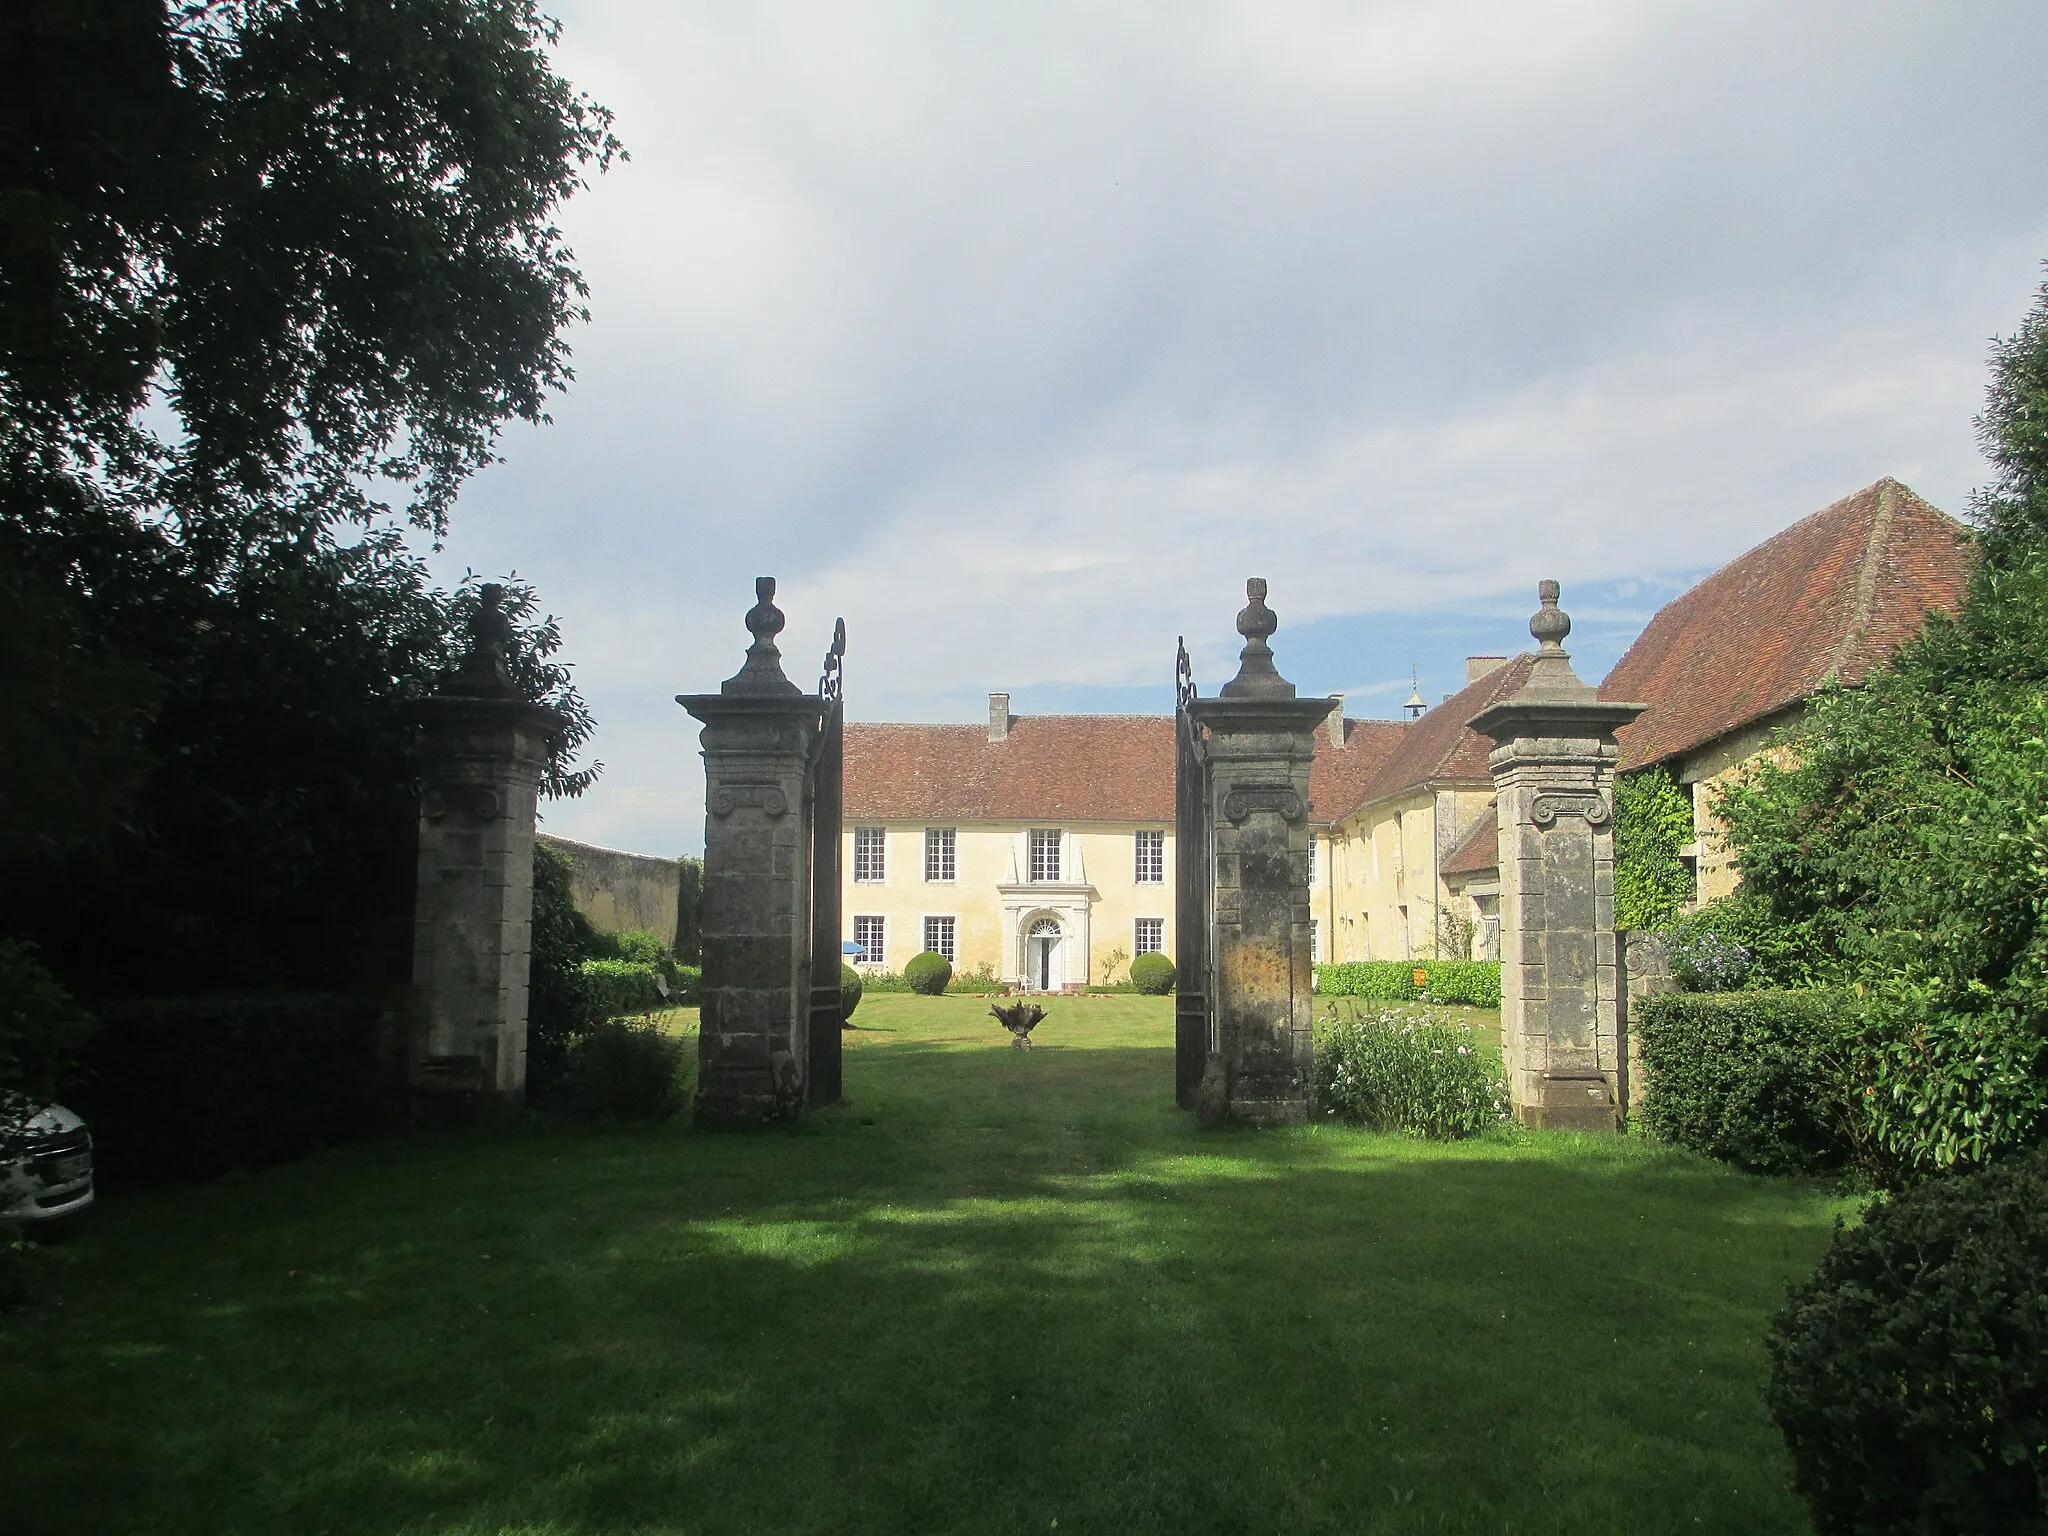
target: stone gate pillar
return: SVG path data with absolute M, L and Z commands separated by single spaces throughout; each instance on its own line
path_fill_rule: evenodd
M 1491 758 L 1499 819 L 1504 1053 L 1517 1119 L 1533 1127 L 1614 1130 L 1625 1065 L 1620 1056 L 1618 959 L 1614 919 L 1613 781 L 1619 753 L 1615 732 L 1642 712 L 1644 705 L 1606 702 L 1576 676 L 1562 642 L 1572 626 L 1558 606 L 1558 582 L 1539 583 L 1540 608 L 1529 626 L 1540 647 L 1523 688 L 1473 717 L 1470 725 L 1496 742 Z
M 465 1119 L 519 1108 L 525 1092 L 533 853 L 538 787 L 550 750 L 564 725 L 558 713 L 521 697 L 508 672 L 511 627 L 501 610 L 502 586 L 484 585 L 467 655 L 455 676 L 424 705 L 415 755 L 421 785 L 413 976 L 414 1012 L 408 1055 L 408 1079 L 416 1115 L 433 1120 Z
M 805 1105 L 810 1058 L 811 763 L 821 721 L 821 704 L 785 677 L 775 639 L 786 621 L 774 604 L 775 580 L 763 576 L 745 624 L 754 637 L 742 669 L 715 694 L 676 696 L 700 722 L 706 777 L 706 823 L 699 1082 L 695 1111 L 697 1123 L 718 1127 L 752 1125 L 796 1115 Z M 837 953 L 822 958 L 836 967 Z
M 1213 699 L 1192 698 L 1184 707 L 1205 737 L 1206 814 L 1214 855 L 1209 913 L 1213 945 L 1208 957 L 1213 981 L 1211 1052 L 1198 1097 L 1205 1119 L 1222 1116 L 1260 1125 L 1298 1124 L 1307 1119 L 1313 1066 L 1313 978 L 1309 901 L 1309 779 L 1316 729 L 1334 705 L 1330 698 L 1302 699 L 1276 669 L 1268 643 L 1278 619 L 1265 605 L 1266 581 L 1253 578 L 1236 628 L 1246 639 L 1239 672 Z

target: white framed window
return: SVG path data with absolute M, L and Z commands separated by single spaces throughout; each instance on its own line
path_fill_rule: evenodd
M 1323 964 L 1323 958 L 1320 940 L 1320 927 L 1319 920 L 1311 918 L 1310 923 L 1311 956 L 1312 964 Z
M 1061 879 L 1061 832 L 1057 829 L 1032 829 L 1029 833 L 1029 852 L 1030 880 L 1035 881 L 1056 882 Z
M 926 882 L 953 882 L 956 877 L 956 829 L 927 827 L 925 831 L 924 856 L 924 878 Z
M 1135 833 L 1135 882 L 1143 884 L 1164 883 L 1164 830 L 1140 830 Z
M 878 915 L 858 915 L 853 918 L 853 940 L 864 951 L 859 958 L 861 963 L 879 965 L 883 963 L 885 951 L 885 919 Z
M 1164 919 L 1160 917 L 1140 917 L 1135 920 L 1134 943 L 1134 953 L 1140 955 L 1164 952 Z
M 882 883 L 885 879 L 886 829 L 881 827 L 855 827 L 854 834 L 853 878 L 858 883 Z
M 937 952 L 950 962 L 956 960 L 955 945 L 956 918 L 949 916 L 926 916 L 923 920 L 924 951 Z
M 1308 884 L 1312 888 L 1316 885 L 1318 857 L 1317 848 L 1317 840 L 1313 834 L 1309 837 L 1307 868 Z

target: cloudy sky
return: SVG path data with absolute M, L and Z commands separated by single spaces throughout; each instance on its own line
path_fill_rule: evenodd
M 1581 674 L 1597 680 L 1660 602 L 1763 537 L 1888 473 L 1955 513 L 1983 474 L 1973 435 L 1988 338 L 2019 323 L 2048 252 L 2048 6 L 2021 2 L 1462 0 L 1225 3 L 564 0 L 561 69 L 614 111 L 632 157 L 564 211 L 592 293 L 593 322 L 573 336 L 579 379 L 546 428 L 518 430 L 465 495 L 441 570 L 519 573 L 539 583 L 599 719 L 600 786 L 545 813 L 550 831 L 664 855 L 701 847 L 702 779 L 694 732 L 672 695 L 708 689 L 738 668 L 754 575 L 779 576 L 791 675 L 809 680 L 837 615 L 847 618 L 853 719 L 976 720 L 1002 688 L 1018 711 L 1167 709 L 1175 636 L 1186 634 L 1205 693 L 1231 673 L 1245 576 L 1269 578 L 1281 669 L 1307 693 L 1346 692 L 1353 716 L 1397 714 L 1414 666 L 1433 700 L 1460 683 L 1464 654 L 1519 648 L 1539 576 L 1562 580 Z

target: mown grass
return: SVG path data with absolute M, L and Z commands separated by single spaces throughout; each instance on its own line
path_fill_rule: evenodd
M 1765 1318 L 1819 1254 L 1838 1203 L 1816 1185 L 1755 1180 L 1629 1139 L 1512 1135 L 1444 1147 L 1338 1129 L 1201 1133 L 1171 1105 L 1170 1000 L 1121 996 L 1055 1003 L 1032 1052 L 1016 1051 L 977 999 L 876 996 L 863 1003 L 845 1060 L 848 1103 L 792 1131 L 733 1136 L 536 1123 L 489 1133 L 403 1137 L 212 1185 L 106 1201 L 91 1229 L 63 1248 L 65 1303 L 19 1315 L 0 1332 L 0 1528 L 14 1533 L 839 1532 L 1795 1532 L 1807 1529 L 1761 1401 Z

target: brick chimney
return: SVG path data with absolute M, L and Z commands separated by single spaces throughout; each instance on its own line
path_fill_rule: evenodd
M 1470 656 L 1466 657 L 1467 685 L 1474 683 L 1506 664 L 1508 657 L 1490 655 L 1488 656 Z
M 1341 750 L 1345 747 L 1344 706 L 1345 697 L 1342 693 L 1331 695 L 1333 707 L 1325 719 L 1325 730 L 1328 743 L 1333 750 Z
M 989 697 L 989 711 L 988 738 L 991 743 L 1000 743 L 1007 739 L 1011 718 L 1009 707 L 1010 697 L 1007 692 L 990 692 Z

